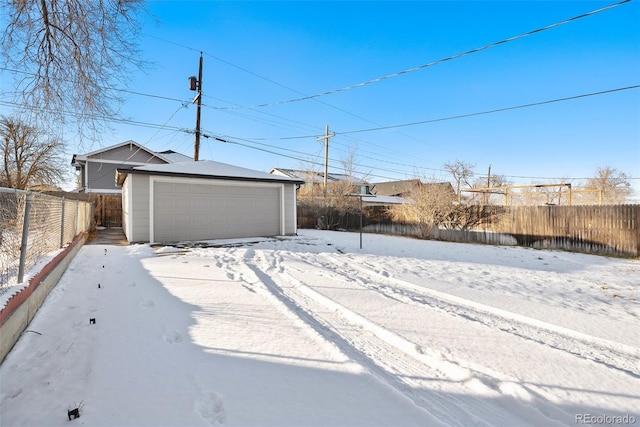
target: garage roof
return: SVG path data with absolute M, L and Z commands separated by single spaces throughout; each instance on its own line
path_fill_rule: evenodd
M 207 160 L 202 160 L 164 164 L 152 164 L 127 168 L 118 168 L 116 172 L 116 179 L 117 185 L 121 186 L 127 174 L 141 174 L 213 179 L 220 179 L 250 181 L 273 182 L 293 183 L 302 184 L 304 181 L 297 179 L 276 175 L 223 163 Z

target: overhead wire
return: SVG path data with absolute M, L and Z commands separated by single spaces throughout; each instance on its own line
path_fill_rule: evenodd
M 411 69 L 402 71 L 365 82 L 321 94 L 313 95 L 297 100 L 312 99 L 320 96 L 366 85 L 411 72 L 473 53 L 477 52 L 542 31 L 562 25 L 575 20 L 601 12 L 631 1 L 625 0 L 614 4 L 535 30 L 507 39 L 440 60 Z M 636 88 L 639 86 L 622 88 L 582 95 L 528 104 L 450 117 L 396 125 L 341 132 L 339 134 L 347 136 L 354 133 L 367 132 L 378 130 L 394 129 L 406 126 L 410 126 L 445 120 L 449 120 L 522 108 L 573 99 L 616 91 Z M 169 127 L 147 123 L 128 120 L 107 118 L 107 120 L 131 125 L 148 127 L 160 129 L 164 128 L 178 132 L 193 133 L 183 128 Z M 259 75 L 215 56 L 207 54 L 209 56 L 277 85 L 300 94 L 302 93 L 272 80 Z M 178 99 L 124 90 L 122 91 L 142 96 L 149 96 L 160 99 L 182 102 Z M 162 40 L 191 50 L 198 50 L 173 42 Z M 300 136 L 280 139 L 287 139 L 308 138 L 312 136 Z M 246 109 L 255 107 L 242 107 Z
M 621 0 L 619 2 L 585 13 L 542 27 L 514 36 L 476 48 L 414 67 L 372 79 L 340 88 L 298 98 L 268 103 L 257 104 L 245 107 L 250 109 L 267 107 L 304 101 L 343 92 L 383 81 L 428 68 L 439 64 L 457 59 L 517 40 L 570 23 L 571 22 L 597 14 L 630 2 L 632 0 Z
M 640 85 L 629 86 L 588 93 L 542 101 L 495 109 L 440 118 L 400 124 L 364 129 L 348 131 L 336 132 L 336 134 L 350 134 L 377 131 L 425 124 L 445 121 L 465 118 L 502 112 L 561 102 L 622 91 L 640 88 Z
M 317 161 L 311 159 L 298 157 L 287 154 L 280 153 L 264 148 L 256 147 L 239 141 L 226 138 L 223 138 L 211 135 L 207 135 L 206 138 L 211 138 L 219 142 L 235 145 L 241 146 L 263 152 L 290 159 L 297 160 L 303 163 L 312 164 L 318 166 L 324 166 L 324 163 Z M 393 177 L 381 175 L 373 174 L 366 174 L 369 176 L 380 178 L 388 179 L 390 180 L 394 179 Z M 340 168 L 335 166 L 331 166 L 335 168 Z M 334 162 L 336 160 L 330 159 Z
M 239 138 L 217 136 L 206 131 L 202 134 L 206 138 L 212 139 L 219 142 L 243 147 L 275 155 L 281 157 L 297 160 L 301 162 L 318 166 L 324 166 L 324 162 L 313 160 L 314 155 L 310 158 L 300 157 L 281 153 L 264 148 L 254 146 L 249 144 L 259 144 L 252 141 L 243 141 Z M 593 177 L 570 177 L 566 176 L 562 177 L 520 176 L 515 175 L 495 174 L 506 178 L 550 180 L 548 179 L 573 181 L 593 179 Z M 353 163 L 354 166 L 402 175 L 415 178 L 416 174 L 403 171 L 392 170 L 380 168 L 376 168 L 358 163 Z M 397 176 L 382 175 L 369 172 L 361 172 L 363 175 L 391 180 L 397 179 Z M 447 169 L 425 168 L 418 169 L 426 169 L 434 172 L 449 173 Z M 340 169 L 341 167 L 336 165 L 338 160 L 330 158 L 330 166 L 335 169 Z M 262 146 L 280 150 L 285 150 L 276 146 L 272 146 L 268 144 L 260 143 Z M 309 153 L 293 150 L 287 150 L 287 151 L 303 155 L 309 155 Z M 629 180 L 640 180 L 640 177 L 628 177 Z M 477 174 L 473 176 L 480 178 L 487 175 Z

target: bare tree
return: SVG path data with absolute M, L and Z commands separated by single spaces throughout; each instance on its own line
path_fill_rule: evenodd
M 427 239 L 432 237 L 436 229 L 445 229 L 468 230 L 493 221 L 502 211 L 500 207 L 483 205 L 461 204 L 456 202 L 456 195 L 450 183 L 422 183 L 412 190 L 409 195 L 404 197 L 408 199 L 408 203 L 396 205 L 390 208 L 390 214 L 394 220 L 412 224 L 418 237 Z
M 357 173 L 355 166 L 356 155 L 355 149 L 351 149 L 347 155 L 340 160 L 344 171 L 340 179 L 335 181 L 329 180 L 326 189 L 323 183 L 323 174 L 318 171 L 316 167 L 317 163 L 313 162 L 307 166 L 303 166 L 303 177 L 305 183 L 298 192 L 298 201 L 307 215 L 315 218 L 317 227 L 325 229 L 332 229 L 344 227 L 346 217 L 359 211 L 359 199 L 352 194 L 360 192 L 359 186 L 365 182 L 366 177 L 360 178 L 355 177 Z
M 0 121 L 0 136 L 2 140 L 2 158 L 0 176 L 0 185 L 12 188 L 25 190 L 35 185 L 47 184 L 52 185 L 58 184 L 63 180 L 66 164 L 63 159 L 64 147 L 60 140 L 46 136 L 36 128 L 19 121 L 2 117 Z
M 444 166 L 445 168 L 452 176 L 456 185 L 456 193 L 458 198 L 458 202 L 462 201 L 461 200 L 461 185 L 464 184 L 469 187 L 472 187 L 472 179 L 474 175 L 473 169 L 475 166 L 474 164 L 466 163 L 462 161 L 457 160 L 453 163 L 445 163 Z
M 475 181 L 472 186 L 474 188 L 498 188 L 510 185 L 509 181 L 502 175 L 497 175 L 495 174 L 488 177 L 478 177 Z M 479 203 L 487 205 L 492 203 L 491 196 L 496 193 L 491 190 L 487 190 L 487 192 L 483 193 L 473 193 L 471 202 Z M 475 196 L 482 194 L 482 198 L 480 200 Z
M 124 85 L 130 65 L 142 65 L 137 48 L 137 35 L 139 30 L 136 16 L 142 9 L 143 0 L 0 0 L 0 7 L 8 24 L 2 35 L 2 49 L 5 67 L 12 72 L 15 84 L 14 100 L 21 110 L 27 109 L 41 120 L 47 120 L 49 125 L 64 123 L 76 123 L 80 134 L 85 136 L 87 127 L 93 131 L 103 128 L 104 122 L 114 115 L 119 100 L 117 88 Z
M 624 203 L 626 199 L 632 192 L 631 185 L 629 181 L 629 176 L 624 172 L 618 171 L 614 168 L 608 167 L 598 167 L 598 169 L 595 176 L 587 181 L 585 188 L 592 190 L 602 190 L 603 203 L 610 204 L 615 204 Z
M 455 196 L 449 183 L 445 185 L 440 183 L 432 184 L 425 184 L 420 181 L 420 184 L 413 188 L 408 196 L 404 196 L 408 201 L 408 203 L 393 206 L 391 209 L 392 217 L 407 222 L 412 223 L 417 235 L 421 238 L 429 238 L 432 234 L 432 230 L 444 224 L 455 209 Z

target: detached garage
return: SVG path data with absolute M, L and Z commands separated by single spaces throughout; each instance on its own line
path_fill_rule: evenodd
M 129 242 L 168 243 L 172 242 L 283 235 L 295 235 L 297 231 L 296 220 L 296 190 L 302 181 L 212 161 L 189 162 L 140 166 L 127 169 L 119 168 L 116 172 L 116 184 L 122 188 L 123 229 Z

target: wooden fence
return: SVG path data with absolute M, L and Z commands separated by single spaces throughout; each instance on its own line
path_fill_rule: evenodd
M 108 228 L 113 227 L 122 227 L 122 196 L 119 194 L 82 193 L 53 192 L 46 192 L 46 194 L 69 199 L 93 202 L 94 206 L 94 225 Z
M 640 257 L 640 205 L 599 205 L 597 206 L 540 206 L 500 207 L 487 223 L 472 230 L 432 229 L 428 232 L 429 238 L 447 241 L 507 245 L 516 245 L 530 247 L 567 250 L 595 254 L 629 257 Z M 420 235 L 415 224 L 394 222 L 378 208 L 364 208 L 363 213 L 363 230 L 368 232 L 412 236 Z M 355 230 L 359 229 L 359 212 L 343 215 L 343 220 L 337 228 Z M 315 227 L 318 221 L 309 215 L 310 210 L 298 208 L 298 227 Z

